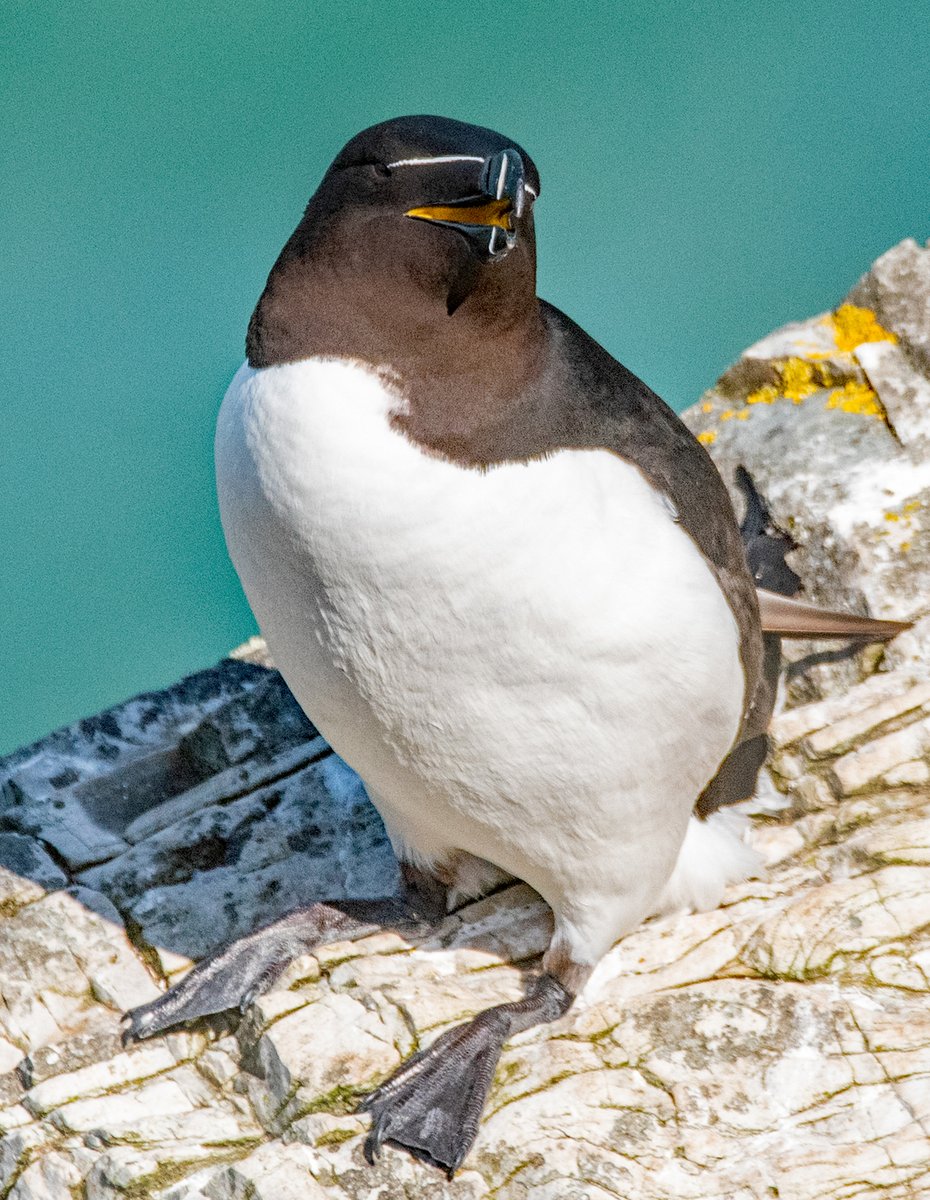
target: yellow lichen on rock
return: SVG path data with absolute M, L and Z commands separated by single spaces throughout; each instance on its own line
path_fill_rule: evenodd
M 777 398 L 779 393 L 777 388 L 768 384 L 750 393 L 746 398 L 746 405 L 767 404 L 773 404 Z
M 819 383 L 815 381 L 815 370 L 813 365 L 801 358 L 794 357 L 787 360 L 780 366 L 779 371 L 781 382 L 781 393 L 796 404 L 801 403 L 808 396 L 818 389 Z
M 826 408 L 831 409 L 837 409 L 849 413 L 874 416 L 885 419 L 885 412 L 874 390 L 866 384 L 854 381 L 850 381 L 841 388 L 834 390 L 828 398 Z
M 833 328 L 837 349 L 844 352 L 852 352 L 862 343 L 881 341 L 898 342 L 897 335 L 882 326 L 871 309 L 847 303 L 841 306 L 826 318 Z
M 888 509 L 883 514 L 887 527 L 877 530 L 880 535 L 896 534 L 901 540 L 897 544 L 897 550 L 902 553 L 906 553 L 911 549 L 913 536 L 915 532 L 913 522 L 914 515 L 922 508 L 922 502 L 918 499 L 912 499 L 897 507 Z
M 706 430 L 697 435 L 697 439 L 701 444 L 706 445 L 713 444 L 717 437 L 716 432 L 710 430 Z

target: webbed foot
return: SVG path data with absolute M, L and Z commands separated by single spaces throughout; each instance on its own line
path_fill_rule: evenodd
M 468 1023 L 443 1033 L 430 1047 L 415 1054 L 361 1103 L 358 1110 L 371 1113 L 372 1123 L 365 1145 L 366 1160 L 373 1165 L 385 1141 L 406 1148 L 413 1156 L 445 1170 L 450 1180 L 472 1147 L 503 1045 L 510 1036 L 534 1025 L 555 1020 L 569 1009 L 574 997 L 552 975 L 544 974 L 535 983 L 524 1000 L 487 1009 Z
M 123 1044 L 146 1038 L 168 1028 L 197 1018 L 236 1008 L 244 1011 L 255 998 L 269 990 L 294 958 L 328 942 L 362 937 L 385 926 L 407 929 L 418 924 L 417 916 L 400 899 L 321 902 L 293 912 L 200 962 L 178 983 L 156 999 L 125 1014 Z

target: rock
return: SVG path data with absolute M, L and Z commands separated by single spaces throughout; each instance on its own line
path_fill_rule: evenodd
M 851 292 L 849 299 L 855 304 L 874 311 L 880 323 L 895 332 L 909 357 L 919 364 L 925 374 L 930 374 L 930 253 L 909 237 L 881 256 Z
M 9 1130 L 0 1125 L 0 1173 L 0 1193 L 7 1197 L 13 1184 L 27 1167 L 30 1161 L 46 1140 L 46 1131 L 34 1125 Z
M 380 821 L 353 773 L 331 755 L 237 799 L 210 804 L 155 832 L 110 861 L 80 874 L 81 882 L 109 896 L 132 920 L 145 940 L 197 959 L 297 906 L 319 899 L 388 894 L 398 887 L 397 870 Z
M 195 1106 L 177 1081 L 167 1078 L 155 1080 L 143 1087 L 96 1098 L 74 1101 L 49 1113 L 49 1121 L 58 1128 L 66 1131 L 80 1133 L 104 1129 L 112 1140 L 144 1141 L 159 1140 L 151 1135 L 152 1125 L 165 1127 L 159 1118 L 175 1118 L 168 1126 L 168 1136 L 172 1141 L 182 1137 L 195 1110 Z
M 222 804 L 252 792 L 267 784 L 286 777 L 328 754 L 329 750 L 319 737 L 269 758 L 263 757 L 220 772 L 199 784 L 148 809 L 123 830 L 127 842 L 135 844 L 213 804 Z
M 115 1022 L 120 1007 L 126 1003 L 137 1004 L 157 995 L 157 988 L 120 927 L 116 927 L 65 892 L 59 890 L 19 909 L 14 915 L 3 921 L 0 939 L 0 991 L 0 1032 L 19 1048 L 21 1057 L 49 1044 L 67 1040 L 92 1025 L 97 1030 L 103 1014 L 94 1004 L 95 994 L 114 1006 L 109 1012 L 109 1021 Z
M 167 1044 L 151 1044 L 133 1048 L 130 1052 L 118 1053 L 108 1060 L 75 1070 L 53 1076 L 31 1088 L 24 1102 L 36 1116 L 43 1115 L 55 1108 L 75 1100 L 112 1092 L 123 1085 L 167 1072 L 177 1064 L 175 1058 Z
M 80 1144 L 73 1144 L 64 1149 L 58 1148 L 49 1150 L 35 1161 L 26 1166 L 7 1195 L 10 1200 L 63 1200 L 64 1197 L 74 1195 L 74 1189 L 79 1188 L 92 1157 Z
M 930 660 L 930 621 L 927 601 L 930 565 L 930 250 L 908 240 L 884 254 L 836 310 L 777 332 L 753 346 L 683 418 L 708 449 L 729 485 L 738 463 L 749 469 L 777 521 L 800 544 L 790 561 L 817 601 L 875 615 L 917 619 L 914 630 L 898 639 L 885 655 L 884 666 L 926 673 Z M 789 674 L 789 696 L 807 702 L 838 691 L 873 674 L 874 654 L 845 655 L 821 644 L 788 648 L 796 662 Z
M 243 692 L 216 709 L 180 740 L 179 747 L 199 775 L 212 775 L 259 754 L 267 760 L 294 746 L 315 740 L 319 735 L 292 696 L 278 673 L 270 670 L 254 689 Z
M 68 877 L 56 864 L 36 839 L 12 832 L 0 832 L 0 865 L 4 870 L 30 879 L 44 890 L 54 890 L 67 885 Z
M 918 685 L 858 712 L 812 734 L 807 740 L 807 751 L 815 757 L 838 753 L 849 748 L 867 736 L 874 736 L 877 730 L 900 717 L 908 716 L 918 710 L 925 711 L 930 702 L 930 683 Z
M 85 1068 L 102 1062 L 112 1066 L 113 1061 L 119 1061 L 121 1042 L 116 1022 L 106 1017 L 96 1026 L 86 1024 L 82 1032 L 65 1041 L 39 1047 L 21 1061 L 19 1068 L 19 1076 L 26 1088 L 32 1088 L 46 1080 L 62 1081 Z M 80 1095 L 84 1089 L 83 1079 L 77 1086 L 76 1095 Z
M 148 807 L 189 788 L 204 777 L 200 767 L 178 749 L 180 741 L 232 697 L 241 697 L 260 684 L 267 686 L 268 671 L 248 663 L 228 659 L 216 668 L 198 673 L 161 692 L 143 694 L 94 717 L 73 724 L 6 758 L 0 776 L 0 819 L 5 829 L 21 833 L 54 848 L 69 867 L 77 870 L 120 854 L 126 847 L 120 835 L 121 829 Z
M 926 718 L 841 756 L 832 764 L 831 780 L 839 794 L 849 796 L 866 789 L 888 775 L 924 756 L 930 748 L 930 718 Z
M 930 470 L 930 252 L 909 241 L 885 254 L 835 311 L 781 329 L 753 345 L 687 416 L 729 479 L 737 462 L 747 464 L 778 520 L 800 544 L 791 561 L 816 600 L 919 622 L 886 650 L 801 645 L 790 650 L 786 705 L 772 723 L 769 797 L 747 807 L 751 841 L 767 863 L 760 877 L 730 889 L 717 911 L 647 921 L 605 956 L 580 1001 L 555 1025 L 527 1031 L 505 1046 L 475 1149 L 452 1182 L 388 1145 L 373 1168 L 362 1155 L 368 1119 L 354 1114 L 357 1099 L 415 1049 L 486 1006 L 518 997 L 551 932 L 550 912 L 530 888 L 517 883 L 454 913 L 416 943 L 388 930 L 301 957 L 245 1012 L 125 1049 L 119 1041 L 119 1011 L 147 999 L 201 955 L 297 904 L 327 895 L 371 895 L 397 887 L 397 873 L 382 827 L 355 777 L 296 709 L 258 638 L 236 651 L 237 659 L 65 729 L 0 762 L 0 1196 L 13 1200 L 82 1195 L 88 1200 L 226 1200 L 323 1196 L 338 1200 L 420 1196 L 446 1200 L 607 1200 L 640 1194 L 662 1200 L 809 1200 L 878 1194 L 901 1198 L 930 1194 Z
M 926 446 L 930 438 L 930 385 L 926 377 L 913 368 L 900 345 L 886 341 L 862 344 L 857 348 L 856 357 L 862 367 L 869 384 L 875 391 L 884 409 L 889 427 L 903 444 L 909 446 Z
M 913 676 L 903 672 L 875 674 L 859 685 L 829 696 L 821 701 L 776 712 L 769 729 L 769 740 L 774 749 L 781 750 L 797 742 L 806 735 L 816 733 L 850 717 L 857 719 L 860 713 L 870 711 L 875 704 L 909 694 L 915 685 Z
M 324 1200 L 328 1193 L 313 1178 L 310 1172 L 312 1157 L 301 1145 L 262 1147 L 247 1158 L 218 1172 L 207 1185 L 204 1194 L 210 1200 Z
M 299 1088 L 302 1093 L 299 1106 L 318 1106 L 323 1098 L 364 1093 L 400 1065 L 401 1057 L 414 1048 L 410 1032 L 399 1014 L 386 1005 L 379 1011 L 367 998 L 357 999 L 346 992 L 324 995 L 276 1021 L 258 1042 L 257 1053 L 262 1075 L 270 1091 L 275 1111 L 294 1098 Z M 322 1045 L 332 1046 L 334 1053 L 321 1058 L 318 1049 Z
M 193 1141 L 179 1140 L 175 1145 L 152 1148 L 140 1148 L 129 1146 L 118 1146 L 99 1156 L 86 1176 L 85 1189 L 86 1200 L 125 1200 L 136 1197 L 154 1200 L 182 1200 L 193 1200 L 198 1194 L 200 1184 L 213 1176 L 219 1163 L 230 1157 L 244 1155 L 248 1150 L 206 1146 Z

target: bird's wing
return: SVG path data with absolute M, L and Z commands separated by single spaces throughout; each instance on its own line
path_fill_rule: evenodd
M 886 639 L 908 627 L 906 622 L 888 622 L 829 612 L 754 586 L 755 567 L 765 567 L 758 577 L 790 591 L 800 582 L 783 561 L 791 539 L 775 528 L 762 502 L 742 536 L 724 483 L 709 455 L 671 409 L 641 381 L 557 309 L 541 301 L 542 316 L 557 352 L 554 364 L 543 376 L 531 425 L 539 440 L 529 444 L 523 430 L 511 433 L 514 450 L 539 454 L 570 446 L 607 448 L 635 465 L 652 485 L 670 500 L 680 525 L 688 532 L 710 566 L 737 622 L 748 709 L 732 750 L 696 805 L 702 816 L 751 794 L 766 751 L 765 734 L 774 704 L 780 661 L 780 637 L 832 637 Z M 751 574 L 746 557 L 754 558 L 758 559 Z M 772 573 L 773 564 L 785 569 Z
M 912 627 L 913 622 L 886 620 L 827 610 L 807 602 L 788 597 L 763 589 L 757 589 L 760 613 L 763 631 L 787 638 L 858 638 L 879 641 L 888 640 Z

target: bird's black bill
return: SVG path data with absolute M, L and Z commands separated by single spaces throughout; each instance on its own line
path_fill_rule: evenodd
M 485 161 L 481 181 L 482 193 L 440 204 L 417 206 L 406 211 L 406 217 L 437 223 L 457 230 L 467 236 L 491 258 L 502 258 L 516 243 L 517 236 L 515 220 L 522 215 L 526 204 L 525 169 L 518 151 L 508 148 Z

